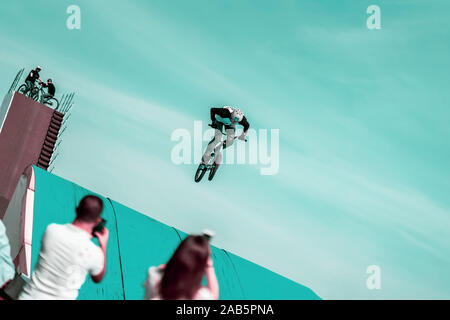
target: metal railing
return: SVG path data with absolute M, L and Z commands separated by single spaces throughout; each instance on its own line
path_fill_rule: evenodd
M 56 110 L 57 111 L 63 113 L 64 115 L 70 111 L 73 106 L 74 105 L 73 100 L 75 93 L 71 92 L 73 93 L 65 94 L 64 93 L 62 97 L 60 103 Z
M 19 83 L 20 79 L 21 79 L 25 69 L 23 67 L 17 74 L 12 83 L 7 93 L 9 94 L 10 93 L 14 91 L 16 91 L 18 83 Z

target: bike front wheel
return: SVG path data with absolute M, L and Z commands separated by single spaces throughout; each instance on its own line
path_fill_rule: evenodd
M 211 181 L 214 177 L 220 165 L 216 163 L 212 163 L 214 164 L 211 167 L 210 172 L 208 178 L 209 181 Z
M 59 105 L 59 101 L 55 98 L 51 98 L 46 101 L 45 100 L 45 104 L 50 106 L 54 108 L 55 110 L 58 109 Z
M 197 183 L 201 181 L 207 170 L 207 168 L 205 165 L 202 169 L 202 164 L 200 164 L 195 174 L 195 178 L 194 179 Z
M 17 92 L 24 94 L 25 90 L 27 89 L 27 85 L 26 84 L 22 84 L 17 90 Z

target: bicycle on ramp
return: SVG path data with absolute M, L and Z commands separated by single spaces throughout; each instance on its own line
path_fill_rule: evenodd
M 40 103 L 48 105 L 54 107 L 54 109 L 58 109 L 59 105 L 59 101 L 53 96 L 49 96 L 45 97 L 46 93 L 41 83 L 38 87 L 38 91 L 39 93 L 35 100 L 38 101 L 38 99 Z
M 50 96 L 46 98 L 44 98 L 46 93 L 42 84 L 33 84 L 32 88 L 31 88 L 25 93 L 28 87 L 27 84 L 23 84 L 18 88 L 17 92 L 24 94 L 32 99 L 41 103 L 44 104 L 54 107 L 54 109 L 58 109 L 59 105 L 59 101 L 53 96 Z
M 33 83 L 31 88 L 29 88 L 27 84 L 23 84 L 18 88 L 17 92 L 21 93 L 31 98 L 32 99 L 37 101 L 37 100 L 39 93 L 39 87 L 34 83 Z

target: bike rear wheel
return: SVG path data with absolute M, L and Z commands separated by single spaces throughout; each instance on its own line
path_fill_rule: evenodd
M 211 167 L 210 172 L 208 178 L 209 181 L 211 181 L 214 177 L 220 165 L 214 162 L 212 166 Z
M 27 89 L 27 85 L 26 84 L 22 84 L 17 90 L 17 92 L 24 94 L 25 90 Z
M 197 183 L 201 181 L 207 170 L 207 168 L 205 165 L 203 169 L 202 168 L 202 164 L 200 164 L 195 174 L 195 178 L 194 179 Z
M 59 105 L 59 101 L 55 98 L 51 98 L 46 101 L 45 100 L 45 104 L 50 106 L 54 108 L 54 109 L 58 109 Z

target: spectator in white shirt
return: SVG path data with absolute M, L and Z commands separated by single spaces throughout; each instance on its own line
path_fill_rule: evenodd
M 101 215 L 103 208 L 103 203 L 101 199 L 92 195 L 83 198 L 76 209 L 76 217 L 72 224 L 59 225 L 51 223 L 47 228 L 42 239 L 40 255 L 30 281 L 24 288 L 19 296 L 19 300 L 45 300 L 50 299 L 73 300 L 77 298 L 79 289 L 85 281 L 88 272 L 93 281 L 97 283 L 103 279 L 106 269 L 106 251 L 109 232 L 105 226 L 100 232 L 93 229 L 102 222 Z M 97 237 L 100 247 L 94 244 L 91 240 L 93 236 Z
M 216 300 L 219 296 L 219 287 L 213 266 L 208 238 L 202 235 L 191 235 L 182 241 L 167 264 L 156 267 L 150 267 L 148 271 L 148 279 L 143 283 L 146 290 L 145 297 L 146 300 L 184 300 Z M 205 274 L 207 281 L 207 286 L 202 286 L 201 282 Z

